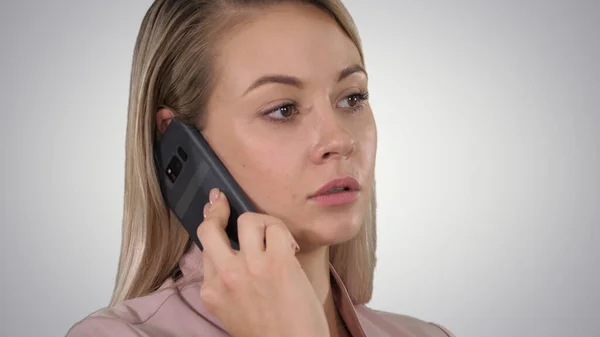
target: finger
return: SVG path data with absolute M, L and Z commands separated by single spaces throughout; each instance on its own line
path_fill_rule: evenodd
M 269 253 L 286 255 L 290 254 L 294 256 L 299 249 L 298 245 L 291 234 L 286 226 L 280 221 L 274 221 L 268 222 L 265 230 L 266 246 L 266 251 Z
M 220 224 L 223 230 L 226 228 L 230 214 L 230 208 L 228 200 L 224 193 L 219 190 L 220 189 L 215 188 L 210 191 L 209 198 L 209 202 L 210 206 L 206 215 L 207 219 L 209 216 L 218 218 Z
M 220 318 L 222 314 L 223 306 L 224 302 L 227 302 L 226 295 L 227 294 L 223 289 L 221 280 L 217 277 L 214 277 L 210 279 L 205 279 L 202 283 L 200 291 L 200 297 L 204 305 L 210 313 Z
M 230 242 L 225 231 L 230 212 L 229 205 L 225 196 L 222 192 L 212 190 L 211 193 L 211 205 L 207 207 L 205 219 L 198 228 L 197 234 L 204 248 L 204 252 L 211 260 L 216 268 L 219 269 L 219 265 L 225 265 L 228 259 L 232 258 L 234 254 L 231 248 Z
M 240 250 L 249 257 L 252 258 L 257 256 L 265 251 L 265 230 L 266 226 L 265 215 L 249 212 L 241 214 L 238 220 L 238 238 L 240 245 Z
M 213 262 L 208 255 L 204 254 L 203 255 L 203 262 L 202 271 L 204 278 L 205 281 L 212 280 L 217 274 L 216 269 Z

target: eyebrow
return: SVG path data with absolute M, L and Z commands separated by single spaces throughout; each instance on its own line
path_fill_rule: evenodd
M 302 81 L 296 77 L 287 75 L 275 74 L 277 75 L 266 75 L 261 77 L 252 83 L 246 90 L 243 94 L 243 96 L 249 92 L 263 85 L 273 83 L 281 84 L 302 88 L 304 85 Z M 362 73 L 367 76 L 365 69 L 360 65 L 356 64 L 345 68 L 339 73 L 337 81 L 339 82 L 346 78 L 355 73 Z

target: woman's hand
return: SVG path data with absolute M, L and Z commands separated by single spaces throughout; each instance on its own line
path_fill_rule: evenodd
M 296 336 L 325 337 L 330 335 L 322 304 L 318 300 L 308 279 L 295 256 L 298 246 L 285 225 L 279 219 L 266 215 L 254 213 L 245 213 L 238 218 L 239 252 L 232 250 L 225 229 L 230 213 L 229 205 L 224 193 L 214 189 L 210 195 L 211 202 L 204 207 L 205 219 L 199 227 L 197 233 L 204 249 L 204 281 L 200 295 L 208 310 L 220 319 L 227 331 L 234 337 L 281 337 Z

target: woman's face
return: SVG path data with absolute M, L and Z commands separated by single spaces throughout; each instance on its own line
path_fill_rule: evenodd
M 296 5 L 276 5 L 255 16 L 255 20 L 234 32 L 220 44 L 217 62 L 217 86 L 209 102 L 203 134 L 237 181 L 261 211 L 282 219 L 303 249 L 343 242 L 356 235 L 364 220 L 372 194 L 377 137 L 372 111 L 364 98 L 367 88 L 367 76 L 362 70 L 358 49 L 331 18 L 316 8 Z M 324 185 L 338 178 L 346 178 L 345 185 L 356 179 L 360 190 L 315 198 L 311 197 Z

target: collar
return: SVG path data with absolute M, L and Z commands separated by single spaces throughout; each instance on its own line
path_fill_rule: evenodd
M 356 309 L 344 284 L 339 275 L 330 263 L 330 268 L 331 290 L 334 302 L 352 337 L 365 337 L 366 335 L 360 323 Z M 178 268 L 181 273 L 181 277 L 175 281 L 175 285 L 182 287 L 188 284 L 203 282 L 203 258 L 202 253 L 196 244 L 192 244 L 186 253 L 180 259 Z M 220 321 L 205 308 L 201 301 L 197 303 L 190 303 L 196 312 L 219 327 L 220 329 L 224 330 L 223 326 Z M 170 280 L 167 284 L 172 285 L 174 281 Z

